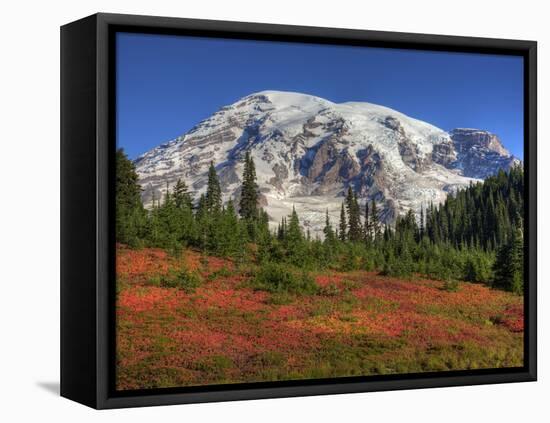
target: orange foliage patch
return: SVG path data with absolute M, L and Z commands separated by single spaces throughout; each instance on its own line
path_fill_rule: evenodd
M 158 249 L 151 249 L 135 250 L 127 249 L 124 247 L 120 246 L 117 248 L 116 269 L 117 275 L 130 278 L 140 278 L 154 274 L 166 274 L 173 264 L 165 251 Z

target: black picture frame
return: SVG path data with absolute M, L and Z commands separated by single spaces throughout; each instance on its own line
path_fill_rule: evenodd
M 525 41 L 294 26 L 111 14 L 98 13 L 61 27 L 61 395 L 96 409 L 345 393 L 531 381 L 537 378 L 536 262 L 537 216 L 536 195 L 537 83 L 537 46 L 535 41 Z M 196 387 L 120 392 L 114 390 L 114 239 L 113 211 L 115 131 L 114 110 L 115 106 L 114 35 L 117 31 L 164 34 L 198 35 L 208 37 L 364 46 L 456 52 L 470 52 L 522 56 L 524 60 L 524 149 L 526 185 L 525 236 L 525 342 L 524 367 L 520 368 L 397 375 Z

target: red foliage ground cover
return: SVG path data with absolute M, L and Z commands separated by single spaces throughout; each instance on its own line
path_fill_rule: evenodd
M 419 279 L 402 280 L 380 276 L 373 272 L 326 273 L 316 276 L 316 282 L 321 288 L 319 295 L 282 296 L 252 289 L 248 283 L 250 272 L 241 271 L 228 260 L 204 256 L 189 249 L 176 259 L 157 249 L 131 250 L 119 245 L 117 256 L 118 295 L 117 302 L 117 389 L 131 389 L 228 383 L 443 370 L 520 366 L 523 360 L 523 301 L 520 297 L 479 284 L 461 283 L 458 292 L 446 292 L 440 282 Z M 183 267 L 199 273 L 204 281 L 194 292 L 153 286 L 148 281 L 153 277 Z

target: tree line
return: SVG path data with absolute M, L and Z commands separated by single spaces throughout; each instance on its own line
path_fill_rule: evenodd
M 361 205 L 355 191 L 349 187 L 342 203 L 339 222 L 333 225 L 327 210 L 322 239 L 314 237 L 302 227 L 297 209 L 281 220 L 276 230 L 270 232 L 267 212 L 258 206 L 259 193 L 254 162 L 250 154 L 246 153 L 238 205 L 231 200 L 224 203 L 219 180 L 213 162 L 209 167 L 206 191 L 195 203 L 184 180 L 180 180 L 160 198 L 152 198 L 152 207 L 146 209 L 142 204 L 140 187 L 134 165 L 121 150 L 117 150 L 116 216 L 116 241 L 134 248 L 157 247 L 176 252 L 186 247 L 198 248 L 208 254 L 231 257 L 241 262 L 280 263 L 306 270 L 313 270 L 327 267 L 343 271 L 362 270 L 378 271 L 386 275 L 408 278 L 417 274 L 451 283 L 457 280 L 486 283 L 499 288 L 521 293 L 523 289 L 523 170 L 519 166 L 458 191 L 441 204 L 422 206 L 418 218 L 412 209 L 397 218 L 393 226 L 381 222 L 378 204 L 373 200 Z

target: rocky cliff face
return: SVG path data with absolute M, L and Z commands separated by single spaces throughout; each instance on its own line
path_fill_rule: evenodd
M 443 202 L 448 193 L 518 162 L 504 148 L 496 136 L 483 131 L 458 129 L 448 133 L 427 123 L 413 119 L 391 109 L 367 103 L 348 103 L 336 104 L 318 97 L 296 93 L 265 91 L 247 96 L 231 105 L 224 107 L 187 133 L 142 155 L 135 162 L 144 192 L 143 197 L 146 204 L 150 202 L 154 191 L 156 198 L 162 197 L 167 184 L 170 188 L 180 177 L 187 182 L 196 198 L 205 190 L 207 169 L 211 161 L 216 165 L 226 201 L 230 198 L 238 199 L 245 151 L 249 151 L 255 161 L 262 202 L 273 223 L 289 213 L 294 204 L 305 226 L 320 234 L 324 222 L 324 214 L 326 209 L 337 223 L 340 205 L 347 187 L 352 185 L 363 201 L 374 199 L 381 204 L 381 219 L 391 222 L 397 214 L 412 209 L 417 212 L 423 204 Z
M 458 128 L 451 131 L 450 134 L 457 156 L 457 161 L 451 164 L 454 168 L 460 169 L 463 175 L 474 178 L 483 179 L 496 173 L 501 169 L 507 170 L 516 165 L 520 164 L 519 160 L 513 156 L 506 150 L 497 136 L 486 131 L 475 129 Z

